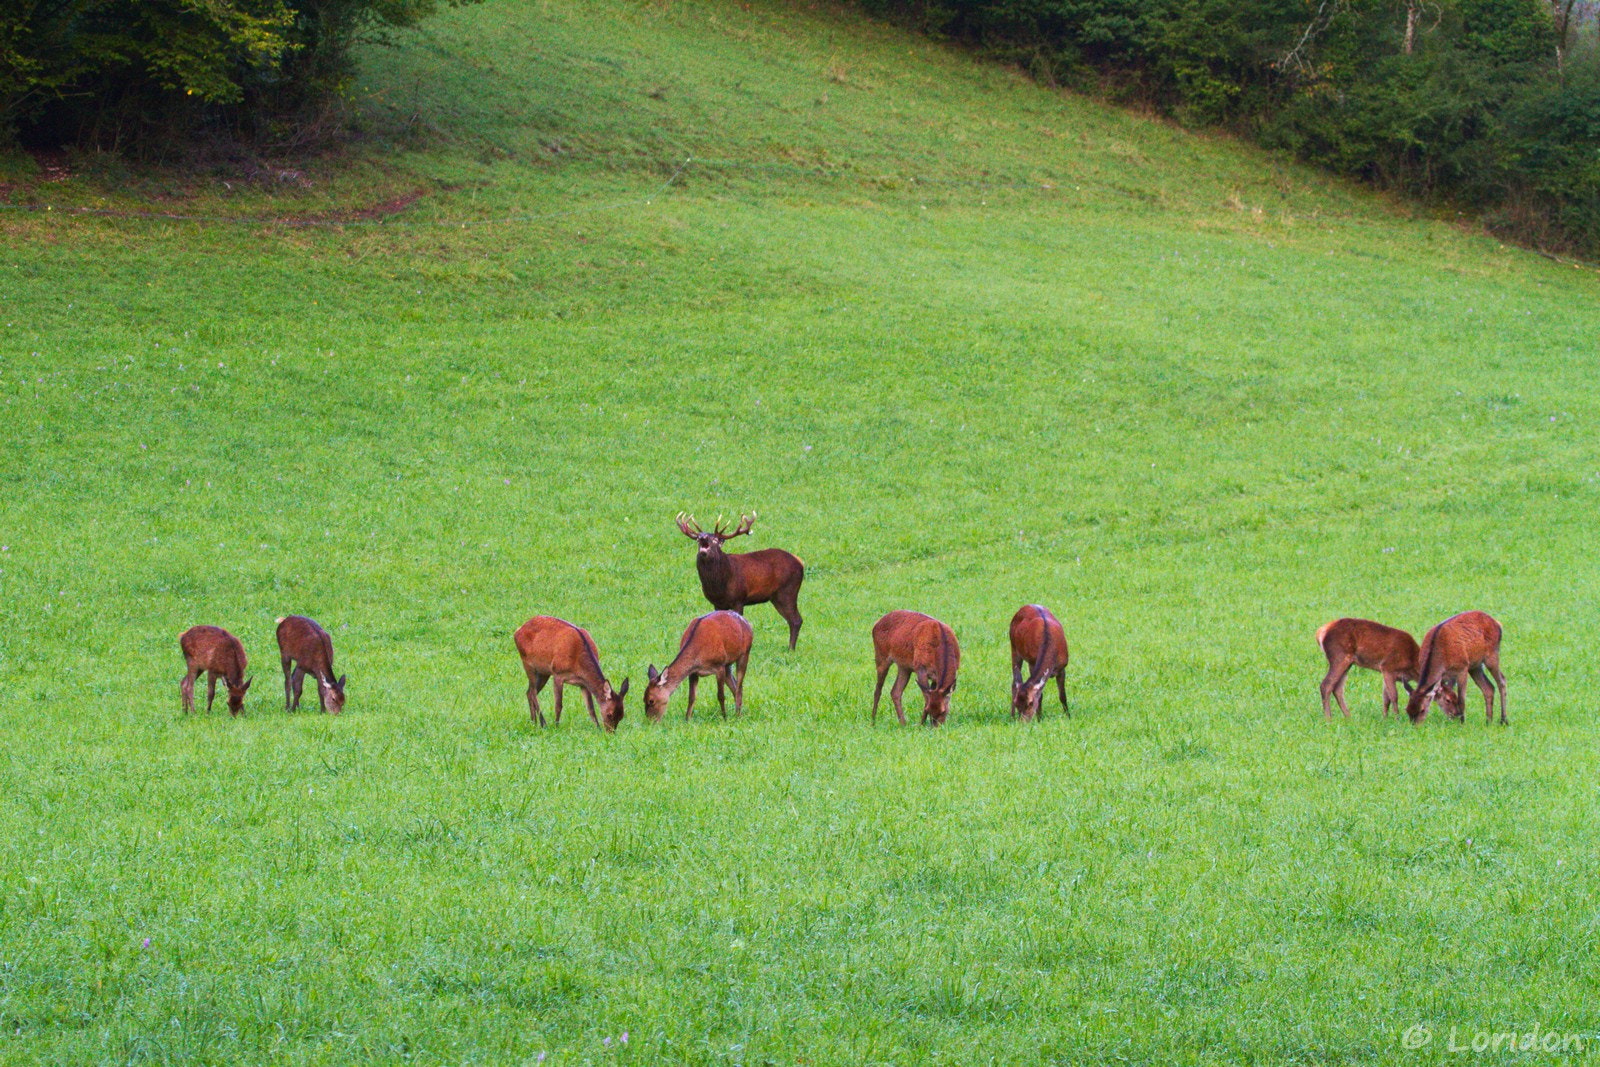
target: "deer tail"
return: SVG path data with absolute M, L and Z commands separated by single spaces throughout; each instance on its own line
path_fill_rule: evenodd
M 285 621 L 285 617 L 280 617 L 275 620 L 277 624 L 281 625 Z
M 1325 647 L 1324 642 L 1327 633 L 1337 620 L 1331 620 L 1318 629 L 1316 633 L 1316 639 L 1319 647 Z

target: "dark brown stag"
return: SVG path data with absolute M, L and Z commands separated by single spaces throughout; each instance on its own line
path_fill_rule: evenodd
M 741 616 L 730 611 L 716 611 L 693 620 L 683 634 L 677 656 L 660 672 L 651 664 L 648 669 L 648 684 L 644 694 L 645 712 L 653 723 L 663 718 L 671 696 L 684 680 L 688 681 L 689 691 L 685 720 L 692 715 L 698 677 L 713 676 L 717 679 L 717 693 L 722 715 L 726 719 L 725 688 L 733 690 L 736 714 L 742 714 L 743 685 L 751 649 L 753 632 L 750 623 Z
M 530 619 L 514 633 L 514 639 L 529 679 L 527 695 L 531 720 L 542 726 L 546 723 L 538 704 L 537 695 L 549 680 L 554 679 L 554 722 L 559 725 L 562 709 L 563 685 L 575 685 L 583 691 L 592 721 L 608 732 L 612 732 L 624 716 L 624 698 L 630 685 L 627 678 L 614 690 L 602 672 L 595 644 L 587 631 L 558 617 L 537 616 Z
M 770 602 L 788 624 L 791 650 L 795 649 L 802 620 L 796 601 L 804 576 L 804 564 L 798 557 L 784 550 L 771 548 L 742 553 L 725 553 L 723 546 L 727 540 L 750 533 L 757 515 L 742 516 L 739 524 L 732 532 L 724 530 L 720 517 L 711 531 L 702 531 L 692 516 L 680 513 L 675 520 L 682 534 L 698 542 L 697 567 L 704 595 L 714 608 L 741 614 L 747 605 Z
M 1062 624 L 1048 609 L 1038 605 L 1026 605 L 1014 615 L 1010 626 L 1013 666 L 1013 715 L 1025 721 L 1033 720 L 1041 710 L 1043 688 L 1052 677 L 1056 680 L 1064 714 L 1071 717 L 1064 686 L 1064 671 L 1069 659 L 1069 652 Z M 1030 665 L 1030 675 L 1024 680 L 1021 666 L 1025 661 Z
M 938 620 L 918 612 L 900 610 L 888 613 L 875 624 L 872 631 L 876 662 L 877 676 L 871 719 L 875 722 L 884 681 L 891 664 L 900 669 L 890 694 L 901 726 L 907 724 L 900 697 L 913 674 L 926 699 L 921 722 L 937 727 L 945 722 L 949 713 L 950 696 L 956 686 L 960 659 L 959 645 L 951 628 Z
M 201 672 L 208 674 L 208 692 L 207 713 L 212 710 L 218 677 L 222 678 L 226 686 L 228 709 L 235 716 L 243 710 L 244 697 L 253 680 L 245 677 L 247 658 L 242 645 L 232 634 L 219 627 L 203 625 L 190 628 L 180 636 L 180 648 L 186 662 L 187 672 L 180 686 L 184 714 L 194 711 L 194 682 Z
M 1347 675 L 1353 666 L 1380 672 L 1383 679 L 1383 714 L 1386 719 L 1392 711 L 1399 713 L 1398 683 L 1405 683 L 1409 695 L 1418 677 L 1419 646 L 1408 632 L 1365 619 L 1341 618 L 1328 622 L 1317 631 L 1316 638 L 1327 659 L 1328 671 L 1320 686 L 1326 720 L 1331 720 L 1330 697 L 1336 699 L 1345 717 L 1351 717 L 1343 694 Z
M 330 714 L 339 714 L 345 706 L 345 677 L 333 675 L 333 648 L 330 635 L 317 623 L 308 617 L 296 615 L 278 619 L 276 632 L 285 687 L 286 711 L 296 711 L 301 697 L 304 677 L 309 674 L 316 680 L 323 709 Z
M 1486 722 L 1493 723 L 1495 686 L 1499 689 L 1501 725 L 1506 723 L 1506 685 L 1499 663 L 1502 628 L 1490 615 L 1480 611 L 1469 611 L 1455 616 L 1433 627 L 1426 633 L 1421 646 L 1419 670 L 1420 680 L 1407 705 L 1407 713 L 1413 723 L 1421 722 L 1434 701 L 1440 702 L 1449 717 L 1460 720 L 1464 717 L 1465 682 L 1469 675 L 1482 691 L 1486 704 Z M 1494 679 L 1493 685 L 1485 675 L 1485 667 Z

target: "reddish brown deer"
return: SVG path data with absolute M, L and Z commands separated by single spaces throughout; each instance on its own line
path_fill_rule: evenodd
M 872 632 L 876 661 L 877 677 L 871 718 L 875 722 L 884 681 L 891 664 L 900 668 L 890 694 L 900 724 L 907 725 L 900 698 L 909 680 L 914 674 L 926 700 L 921 722 L 937 727 L 948 718 L 950 696 L 956 686 L 960 659 L 959 645 L 950 626 L 919 612 L 897 610 L 884 615 L 874 626 Z
M 1068 665 L 1069 651 L 1061 622 L 1046 608 L 1039 605 L 1025 605 L 1013 616 L 1010 627 L 1013 667 L 1013 715 L 1025 721 L 1032 721 L 1041 711 L 1043 688 L 1052 677 L 1056 680 L 1064 714 L 1071 717 L 1064 685 L 1064 669 Z M 1030 666 L 1030 674 L 1024 682 L 1021 667 L 1026 660 Z
M 194 686 L 197 676 L 204 671 L 208 676 L 208 694 L 207 713 L 211 713 L 218 677 L 222 678 L 226 686 L 228 708 L 234 716 L 243 711 L 243 699 L 254 678 L 246 678 L 247 658 L 242 644 L 231 633 L 219 627 L 202 625 L 190 628 L 180 636 L 180 648 L 186 661 L 187 672 L 180 686 L 183 710 L 186 714 L 194 711 Z
M 345 676 L 333 677 L 333 649 L 331 637 L 318 623 L 308 617 L 295 615 L 278 619 L 276 633 L 284 679 L 286 711 L 296 711 L 301 697 L 304 677 L 309 674 L 317 681 L 322 708 L 329 714 L 339 714 L 345 706 Z
M 1315 635 L 1328 663 L 1328 671 L 1320 686 L 1326 720 L 1331 720 L 1330 697 L 1335 698 L 1346 719 L 1351 716 L 1343 693 L 1347 675 L 1353 665 L 1380 672 L 1383 679 L 1383 714 L 1386 719 L 1392 711 L 1399 714 L 1398 683 L 1404 683 L 1409 696 L 1418 677 L 1419 648 L 1416 641 L 1408 632 L 1365 619 L 1341 618 L 1325 623 Z
M 697 678 L 708 676 L 716 676 L 719 705 L 726 719 L 725 687 L 733 691 L 736 715 L 742 714 L 743 685 L 752 643 L 753 632 L 749 621 L 732 611 L 720 610 L 694 619 L 683 634 L 677 656 L 660 672 L 651 664 L 648 669 L 648 684 L 644 694 L 645 712 L 652 722 L 661 721 L 672 694 L 686 678 L 690 687 L 685 719 L 690 717 L 695 699 Z
M 1501 725 L 1506 723 L 1506 685 L 1499 663 L 1502 628 L 1491 616 L 1480 611 L 1469 611 L 1455 616 L 1433 627 L 1425 635 L 1420 649 L 1419 682 L 1407 705 L 1407 713 L 1413 723 L 1421 723 L 1433 701 L 1440 703 L 1449 717 L 1460 720 L 1464 717 L 1465 682 L 1469 675 L 1482 691 L 1486 704 L 1486 722 L 1493 723 L 1495 686 L 1499 691 Z M 1485 667 L 1493 675 L 1494 685 L 1485 675 Z
M 803 619 L 797 605 L 798 594 L 804 578 L 804 564 L 798 557 L 784 550 L 771 548 L 742 553 L 727 553 L 722 548 L 727 540 L 750 533 L 757 515 L 742 516 L 740 524 L 730 532 L 723 529 L 720 517 L 711 531 L 702 531 L 693 518 L 680 513 L 676 519 L 679 530 L 698 544 L 697 567 L 704 595 L 714 608 L 742 614 L 747 605 L 769 602 L 788 624 L 791 650 L 795 648 Z
M 544 727 L 545 721 L 536 697 L 548 680 L 554 679 L 554 723 L 559 726 L 562 709 L 563 685 L 574 685 L 583 692 L 591 719 L 606 732 L 613 732 L 624 716 L 624 698 L 630 685 L 627 678 L 614 690 L 602 672 L 595 643 L 587 631 L 559 618 L 536 615 L 515 631 L 514 639 L 529 679 L 528 700 L 531 720 Z

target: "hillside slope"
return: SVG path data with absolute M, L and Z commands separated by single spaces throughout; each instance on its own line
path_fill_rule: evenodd
M 1592 1033 L 1596 888 L 1592 625 L 1600 598 L 1594 276 L 1497 245 L 1243 148 L 1095 106 L 830 8 L 493 0 L 447 14 L 395 50 L 374 51 L 354 96 L 367 138 L 350 156 L 259 179 L 8 179 L 46 212 L 0 212 L 0 1064 L 131 1062 L 1404 1062 L 1443 1057 L 1446 1028 Z M 750 546 L 784 545 L 808 561 L 799 650 L 760 606 L 746 717 L 723 722 L 704 689 L 693 722 L 645 723 L 636 697 L 615 737 L 595 732 L 573 692 L 561 728 L 534 729 L 509 634 L 532 613 L 558 613 L 590 628 L 613 680 L 662 664 L 703 601 L 673 513 L 761 512 Z M 1503 621 L 1511 726 L 1486 728 L 1471 692 L 1466 723 L 1380 721 L 1375 678 L 1351 679 L 1352 720 L 1323 723 L 1316 627 L 1339 614 L 1373 616 L 1415 631 L 1472 606 Z M 952 623 L 964 649 L 951 726 L 937 733 L 869 723 L 872 620 L 906 606 Z M 1006 620 L 1031 600 L 1050 604 L 1068 627 L 1072 715 L 1011 723 Z M 204 621 L 240 634 L 256 671 L 245 717 L 178 715 L 179 631 Z M 292 611 L 328 624 L 351 689 L 346 715 L 284 714 L 272 620 Z M 1439 1035 L 1422 1053 L 1399 1040 L 1419 1022 Z M 72 214 L 79 207 L 213 220 Z

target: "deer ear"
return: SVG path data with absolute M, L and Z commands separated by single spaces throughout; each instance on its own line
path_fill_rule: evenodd
M 624 678 L 620 686 L 615 691 L 618 697 L 624 697 L 628 691 L 629 685 L 629 678 Z
M 347 675 L 341 675 L 339 679 L 338 678 L 337 688 L 342 694 L 346 684 Z
M 241 692 L 247 691 L 250 687 L 253 681 L 253 675 L 249 678 L 247 678 L 241 687 Z
M 661 676 L 653 664 L 647 668 L 647 675 L 648 681 L 653 684 Z

